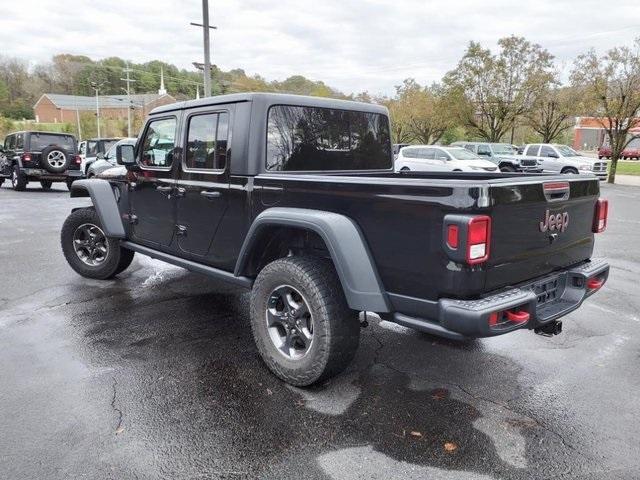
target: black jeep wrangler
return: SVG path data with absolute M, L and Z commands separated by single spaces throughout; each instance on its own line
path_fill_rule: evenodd
M 53 182 L 65 182 L 69 188 L 74 181 L 82 177 L 80 166 L 81 160 L 77 153 L 76 139 L 73 135 L 48 132 L 22 131 L 7 135 L 4 142 L 4 147 L 0 153 L 0 186 L 6 179 L 10 179 L 14 190 L 21 191 L 25 190 L 29 181 L 38 181 L 43 189 L 49 189 Z
M 91 197 L 94 207 L 75 209 L 64 223 L 61 234 L 62 249 L 70 267 L 88 278 L 109 279 L 126 269 L 136 252 L 251 289 L 251 326 L 259 352 L 271 371 L 293 385 L 308 385 L 338 373 L 352 360 L 359 342 L 359 311 L 369 311 L 398 324 L 452 339 L 496 336 L 524 328 L 549 335 L 561 332 L 559 318 L 572 311 L 606 282 L 610 266 L 591 258 L 595 234 L 606 229 L 608 203 L 600 198 L 597 177 L 490 172 L 424 172 L 394 173 L 388 111 L 381 106 L 339 100 L 272 94 L 233 94 L 162 106 L 152 112 L 136 145 L 118 145 L 115 154 L 123 174 L 108 170 L 109 177 L 78 181 L 72 186 L 71 197 Z

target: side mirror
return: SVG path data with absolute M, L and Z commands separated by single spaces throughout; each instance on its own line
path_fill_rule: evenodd
M 135 156 L 135 151 L 133 145 L 122 144 L 124 145 L 116 145 L 116 162 L 117 164 L 126 166 L 127 167 L 136 165 Z

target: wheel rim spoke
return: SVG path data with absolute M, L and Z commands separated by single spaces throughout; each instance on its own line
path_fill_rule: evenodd
M 288 285 L 283 285 L 274 289 L 269 296 L 265 314 L 268 333 L 271 340 L 278 351 L 287 358 L 291 360 L 298 360 L 307 354 L 313 342 L 313 318 L 306 300 L 298 290 Z
M 73 246 L 77 256 L 81 261 L 87 265 L 94 267 L 99 265 L 106 260 L 108 253 L 108 245 L 103 231 L 98 226 L 91 224 L 83 224 L 75 230 L 73 238 Z

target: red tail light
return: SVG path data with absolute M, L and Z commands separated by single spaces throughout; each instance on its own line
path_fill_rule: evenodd
M 23 153 L 21 156 L 21 160 L 24 162 L 31 162 L 32 160 L 32 158 L 31 153 Z
M 594 219 L 592 231 L 595 233 L 600 233 L 605 231 L 607 225 L 608 213 L 608 200 L 604 199 L 598 199 L 595 206 Z
M 454 249 L 458 249 L 459 239 L 459 227 L 456 225 L 449 225 L 447 232 L 447 244 L 450 248 Z
M 472 265 L 484 262 L 489 258 L 490 246 L 491 222 L 491 218 L 487 216 L 477 216 L 470 219 L 468 225 L 467 237 L 466 256 L 466 260 L 469 265 Z
M 82 163 L 82 159 L 79 155 L 75 155 L 74 157 L 75 161 L 76 164 L 80 165 Z

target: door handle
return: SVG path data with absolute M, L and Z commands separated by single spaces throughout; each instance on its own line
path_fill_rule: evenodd
M 200 194 L 201 195 L 207 198 L 218 198 L 221 196 L 221 192 L 217 191 L 201 191 Z
M 182 187 L 178 187 L 176 190 L 176 197 L 184 197 L 186 194 L 186 189 Z
M 157 191 L 164 192 L 170 192 L 174 189 L 173 188 L 172 186 L 157 186 L 156 189 Z

